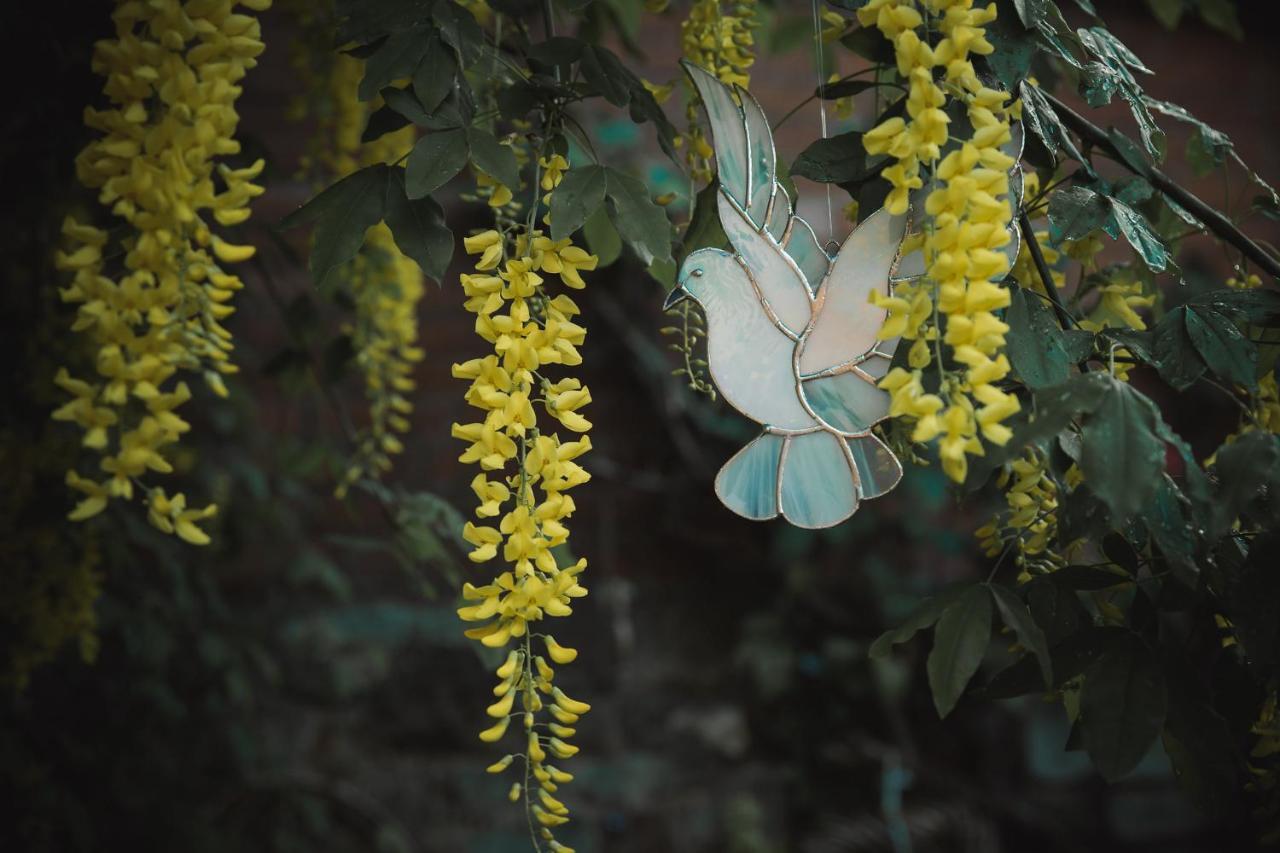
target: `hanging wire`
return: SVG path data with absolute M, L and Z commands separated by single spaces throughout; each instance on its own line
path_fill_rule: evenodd
M 817 80 L 821 135 L 823 140 L 828 139 L 828 124 L 823 90 L 825 86 L 824 72 L 825 64 L 824 51 L 822 42 L 821 23 L 818 6 L 818 0 L 811 0 L 811 7 L 815 50 L 816 76 Z M 828 235 L 827 245 L 828 249 L 835 243 L 833 204 L 830 183 L 825 183 L 827 209 Z

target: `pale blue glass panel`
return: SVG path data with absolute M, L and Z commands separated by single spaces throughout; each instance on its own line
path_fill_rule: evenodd
M 754 229 L 743 213 L 722 193 L 718 196 L 720 220 L 728 238 L 754 279 L 760 292 L 780 321 L 798 336 L 808 326 L 812 312 L 812 302 L 802 274 L 777 243 Z
M 765 433 L 743 448 L 722 467 L 715 481 L 716 493 L 724 504 L 739 515 L 754 520 L 768 520 L 778 515 L 778 470 L 783 438 L 775 434 Z
M 812 410 L 831 427 L 846 433 L 863 433 L 888 414 L 890 395 L 855 373 L 851 371 L 832 376 L 808 380 L 803 383 L 803 392 Z
M 875 436 L 875 435 L 870 434 L 847 440 L 859 475 L 861 497 L 866 498 L 873 498 L 881 496 L 894 488 L 902 477 L 902 466 L 890 450 Z
M 813 373 L 847 362 L 863 354 L 875 344 L 877 335 L 886 317 L 886 312 L 869 304 L 869 295 L 874 290 L 886 296 L 889 289 L 889 272 L 896 257 L 905 226 L 905 217 L 893 217 L 881 209 L 866 219 L 845 241 L 818 296 L 820 303 L 814 325 L 804 346 L 800 361 L 801 373 Z
M 803 272 L 811 292 L 816 294 L 830 266 L 831 260 L 820 244 L 810 225 L 803 218 L 795 217 L 792 223 L 792 229 L 784 248 Z
M 792 364 L 795 342 L 777 327 L 765 311 L 746 272 L 734 256 L 720 250 L 704 249 L 691 254 L 682 266 L 681 284 L 704 308 L 708 324 L 708 358 L 711 375 L 725 399 L 745 415 L 760 423 L 787 429 L 805 429 L 814 426 L 815 420 L 801 406 Z
M 720 184 L 740 206 L 747 206 L 747 177 L 748 171 L 746 130 L 741 110 L 734 101 L 729 89 L 706 70 L 684 61 L 683 65 L 701 96 L 711 126 Z
M 783 462 L 781 492 L 781 509 L 788 521 L 800 527 L 811 528 L 829 527 L 849 517 L 857 509 L 858 497 L 853 475 L 841 444 L 842 439 L 824 431 L 790 438 Z
M 886 355 L 882 352 L 874 352 L 856 366 L 877 381 L 883 378 L 889 370 L 891 365 L 891 356 Z M 896 345 L 897 338 L 892 341 L 881 342 L 878 346 L 881 350 L 893 350 L 891 345 Z
M 773 205 L 766 228 L 769 234 L 780 243 L 785 235 L 788 222 L 791 220 L 791 205 L 789 196 L 784 188 L 775 184 L 775 192 Z
M 749 180 L 747 211 L 753 223 L 763 226 L 773 192 L 776 168 L 774 142 L 769 124 L 761 107 L 751 94 L 741 87 L 735 86 L 735 90 L 741 103 L 747 132 L 747 157 Z

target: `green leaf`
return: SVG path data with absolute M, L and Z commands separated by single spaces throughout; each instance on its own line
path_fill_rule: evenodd
M 1172 260 L 1167 249 L 1156 234 L 1144 216 L 1124 203 L 1113 198 L 1109 200 L 1121 232 L 1151 270 L 1158 272 L 1162 271 L 1172 264 Z
M 577 231 L 594 212 L 603 204 L 608 182 L 605 168 L 594 163 L 569 169 L 552 194 L 550 207 L 551 225 L 551 236 L 553 240 L 563 239 Z
M 562 36 L 558 36 L 530 46 L 526 53 L 530 60 L 549 69 L 559 68 L 564 72 L 581 57 L 585 45 L 580 39 Z
M 511 147 L 502 144 L 489 132 L 476 128 L 467 128 L 467 140 L 470 150 L 470 158 L 475 167 L 511 190 L 519 187 L 519 167 L 514 153 Z
M 1168 30 L 1176 29 L 1185 9 L 1183 0 L 1146 0 L 1147 5 L 1156 19 Z
M 382 90 L 381 95 L 387 106 L 416 125 L 425 126 L 431 122 L 431 117 L 424 109 L 412 92 L 406 89 L 391 87 Z
M 1148 398 L 1126 383 L 1107 377 L 1109 387 L 1103 399 L 1084 425 L 1081 470 L 1089 487 L 1108 507 L 1117 519 L 1127 519 L 1142 508 L 1153 494 L 1165 462 L 1164 442 L 1155 433 L 1160 418 L 1159 410 Z
M 1109 781 L 1114 782 L 1129 773 L 1145 756 L 1164 724 L 1167 706 L 1167 690 L 1163 674 L 1145 645 L 1135 636 L 1109 650 L 1086 671 L 1081 695 L 1080 720 L 1084 745 L 1099 772 Z
M 1004 318 L 1010 329 L 1006 335 L 1008 356 L 1019 377 L 1032 389 L 1042 388 L 1065 382 L 1071 374 L 1071 362 L 1061 337 L 1062 332 L 1051 309 L 1035 295 L 1019 287 L 1011 290 L 1011 302 Z
M 862 133 L 851 131 L 833 137 L 815 140 L 796 158 L 789 173 L 819 182 L 841 184 L 862 179 L 867 173 L 866 153 L 862 143 Z
M 900 625 L 883 633 L 871 644 L 868 654 L 873 659 L 880 659 L 888 655 L 893 646 L 908 642 L 920 631 L 930 627 L 939 619 L 945 609 L 963 593 L 967 591 L 969 587 L 956 587 L 924 600 L 912 611 Z
M 927 660 L 926 669 L 934 703 L 940 717 L 946 717 L 953 709 L 980 665 L 990 641 L 992 614 L 992 601 L 987 591 L 980 586 L 969 587 L 954 603 L 944 610 L 936 625 L 933 646 Z
M 376 51 L 365 61 L 364 74 L 358 86 L 358 98 L 363 101 L 370 100 L 395 80 L 410 76 L 418 66 L 430 43 L 420 28 L 412 28 L 390 35 Z
M 351 260 L 363 244 L 366 231 L 383 219 L 388 169 L 385 165 L 376 165 L 353 173 L 323 191 L 285 219 L 281 224 L 284 229 L 316 221 L 310 257 L 310 268 L 315 284 L 322 285 L 334 270 Z
M 1190 305 L 1187 309 L 1185 319 L 1188 336 L 1205 363 L 1217 376 L 1250 389 L 1256 387 L 1257 351 L 1231 319 L 1218 312 L 1202 306 Z
M 714 179 L 698 192 L 692 217 L 683 237 L 676 259 L 679 263 L 692 252 L 702 248 L 715 248 L 728 249 L 730 244 L 720 222 L 717 197 L 719 192 L 719 181 Z
M 657 261 L 668 261 L 671 257 L 671 226 L 664 209 L 653 202 L 646 186 L 642 181 L 606 166 L 608 205 L 613 224 L 625 242 L 647 267 Z
M 1152 351 L 1156 366 L 1162 378 L 1175 390 L 1182 391 L 1196 382 L 1205 371 L 1206 367 L 1188 333 L 1186 321 L 1187 309 L 1182 305 L 1167 313 L 1155 327 Z
M 1228 35 L 1237 41 L 1244 41 L 1244 32 L 1239 20 L 1235 3 L 1230 0 L 1199 0 L 1197 8 L 1202 19 L 1212 27 Z
M 361 143 L 367 143 L 373 141 L 388 133 L 394 132 L 406 126 L 411 122 L 399 112 L 386 105 L 384 105 L 371 114 L 361 135 Z
M 1104 568 L 1082 565 L 1068 565 L 1054 571 L 1047 576 L 1048 580 L 1072 590 L 1085 590 L 1089 591 L 1110 588 L 1123 584 L 1133 582 L 1133 578 L 1123 573 Z
M 614 263 L 620 255 L 622 245 L 620 237 L 610 221 L 607 212 L 603 206 L 599 206 L 586 220 L 583 226 L 583 231 L 589 251 L 598 257 L 598 268 L 604 268 Z
M 1040 51 L 1033 35 L 1012 16 L 1002 14 L 986 26 L 987 39 L 995 49 L 985 59 L 1006 91 L 1012 91 L 1029 72 L 1032 60 Z
M 387 188 L 385 219 L 399 249 L 416 262 L 425 275 L 440 283 L 454 252 L 453 234 L 445 225 L 443 211 L 439 204 L 429 196 L 416 200 L 408 199 L 405 190 L 405 175 L 402 169 L 392 168 Z
M 418 140 L 409 155 L 406 165 L 406 188 L 409 197 L 416 199 L 434 192 L 458 174 L 467 163 L 469 156 L 467 133 L 462 127 L 429 133 Z
M 1217 476 L 1218 486 L 1212 506 L 1212 526 L 1209 534 L 1215 538 L 1226 533 L 1257 498 L 1265 494 L 1265 490 L 1280 478 L 1280 439 L 1271 433 L 1253 430 L 1222 446 L 1215 455 L 1214 471 Z
M 583 76 L 591 87 L 612 104 L 619 107 L 625 107 L 631 100 L 633 76 L 609 49 L 596 45 L 588 45 L 584 49 L 578 63 Z
M 1042 442 L 1057 435 L 1069 426 L 1073 419 L 1083 413 L 1092 412 L 1102 401 L 1108 390 L 1109 377 L 1097 372 L 1076 375 L 1062 384 L 1037 390 L 1034 395 L 1034 416 L 1010 443 L 1020 449 L 1030 444 Z
M 1253 325 L 1275 328 L 1280 327 L 1280 292 L 1273 290 L 1260 288 L 1247 290 L 1217 289 L 1197 297 L 1189 304 L 1207 306 Z
M 1093 171 L 1088 161 L 1079 151 L 1053 108 L 1036 86 L 1024 81 L 1019 86 L 1019 92 L 1023 102 L 1023 117 L 1026 124 L 1055 158 L 1060 150 L 1080 163 L 1086 174 L 1092 175 Z
M 1049 207 L 1050 239 L 1056 243 L 1066 240 L 1076 240 L 1104 227 L 1112 214 L 1105 198 L 1088 187 L 1074 186 L 1051 193 Z
M 458 69 L 455 54 L 438 38 L 433 37 L 428 40 L 426 49 L 412 77 L 412 86 L 418 101 L 427 113 L 432 113 L 444 100 L 453 88 Z
M 1034 655 L 1039 665 L 1046 688 L 1053 684 L 1052 664 L 1049 653 L 1049 648 L 1044 632 L 1036 623 L 1024 602 L 1012 591 L 1005 587 L 994 584 L 986 584 L 1006 626 L 1014 632 L 1022 646 Z
M 1168 686 L 1168 707 L 1163 736 L 1163 745 L 1180 784 L 1194 802 L 1210 817 L 1224 817 L 1240 811 L 1241 804 L 1236 793 L 1238 789 L 1237 768 L 1243 764 L 1235 738 L 1228 723 L 1212 706 L 1212 694 L 1186 665 L 1166 667 Z

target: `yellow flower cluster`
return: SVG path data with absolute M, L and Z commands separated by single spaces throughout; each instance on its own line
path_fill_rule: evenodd
M 687 60 L 711 72 L 726 85 L 748 87 L 750 69 L 754 62 L 754 31 L 759 25 L 757 14 L 757 0 L 730 0 L 726 9 L 724 0 L 693 0 L 688 15 L 681 25 L 683 55 Z M 687 144 L 686 159 L 696 182 L 706 183 L 712 177 L 710 164 L 714 152 L 700 124 L 699 103 L 691 87 L 686 87 L 689 94 L 687 108 L 688 130 L 680 144 Z
M 253 247 L 228 243 L 210 231 L 205 211 L 221 226 L 235 226 L 249 219 L 248 202 L 263 191 L 252 183 L 263 167 L 263 161 L 236 170 L 216 160 L 240 152 L 236 139 L 238 84 L 264 48 L 257 17 L 235 12 L 233 0 L 119 0 L 114 11 L 115 38 L 96 43 L 92 68 L 107 79 L 104 90 L 113 107 L 85 112 L 85 124 L 101 133 L 76 159 L 77 174 L 82 184 L 99 190 L 98 200 L 129 226 L 123 241 L 123 270 L 116 278 L 108 274 L 108 232 L 69 218 L 62 229 L 73 248 L 56 256 L 57 265 L 75 276 L 61 298 L 79 305 L 73 330 L 84 334 L 95 349 L 95 378 L 86 381 L 61 370 L 56 382 L 73 397 L 53 415 L 83 427 L 83 445 L 101 454 L 102 479 L 68 472 L 67 484 L 85 496 L 69 516 L 80 521 L 102 512 L 111 498 L 132 498 L 135 485 L 146 491 L 152 524 L 197 545 L 210 541 L 195 523 L 216 513 L 216 506 L 188 510 L 185 496 L 141 484 L 143 475 L 174 470 L 165 453 L 190 426 L 174 411 L 192 396 L 186 382 L 169 383 L 179 371 L 200 372 L 214 393 L 227 395 L 222 376 L 236 371 L 230 360 L 231 334 L 220 323 L 234 311 L 231 301 L 242 282 L 223 267 L 252 257 Z M 271 0 L 239 0 L 250 11 L 265 11 Z
M 868 153 L 895 158 L 883 175 L 892 185 L 885 207 L 894 214 L 907 213 L 911 191 L 923 188 L 926 171 L 930 186 L 920 216 L 926 275 L 900 285 L 894 295 L 875 299 L 890 314 L 880 335 L 885 339 L 901 337 L 914 342 L 909 351 L 910 370 L 895 367 L 880 384 L 892 394 L 891 415 L 914 419 L 913 441 L 924 442 L 937 438 L 943 469 L 953 480 L 962 481 L 967 474 L 967 456 L 984 453 L 980 437 L 1001 446 L 1012 436 L 1004 421 L 1019 410 L 1017 398 L 996 386 L 1011 370 L 1004 350 L 1007 325 L 993 313 L 1009 304 L 1009 291 L 1000 284 L 1009 270 L 1002 248 L 1010 239 L 1009 172 L 1015 161 L 1000 148 L 1010 141 L 1015 108 L 1007 93 L 988 88 L 978 79 L 969 56 L 993 51 L 984 34 L 984 25 L 996 19 L 995 5 L 974 9 L 972 0 L 873 0 L 856 12 L 863 26 L 875 25 L 894 45 L 898 70 L 908 84 L 907 119 L 892 117 L 863 136 Z M 973 131 L 971 137 L 949 147 L 948 97 L 964 103 Z M 936 360 L 943 379 L 937 394 L 924 391 L 921 370 Z M 965 367 L 963 372 L 946 370 L 941 344 L 945 343 L 951 360 Z M 931 44 L 928 37 L 936 32 L 942 38 Z
M 375 477 L 391 469 L 391 456 L 403 450 L 399 435 L 409 431 L 412 406 L 408 396 L 416 386 L 411 372 L 424 355 L 418 344 L 417 308 L 424 294 L 424 276 L 415 262 L 400 251 L 387 224 L 381 223 L 368 230 L 362 250 L 341 275 L 355 301 L 354 321 L 347 327 L 369 405 L 369 422 L 356 438 L 356 449 L 335 491 L 341 496 L 362 477 Z M 317 140 L 328 141 L 311 154 L 327 180 L 344 177 L 366 166 L 399 161 L 411 148 L 415 140 L 414 127 L 408 126 L 365 144 L 360 141 L 366 123 L 380 102 L 361 102 L 358 97 L 358 84 L 364 72 L 364 61 L 343 53 L 331 58 L 313 88 L 319 90 L 322 103 L 315 108 L 318 126 Z M 294 58 L 302 68 L 312 68 L 306 56 Z
M 1029 448 L 1022 457 L 1004 466 L 997 481 L 998 486 L 1005 491 L 1006 509 L 975 532 L 987 557 L 996 557 L 1007 548 L 1014 549 L 1016 563 L 1020 569 L 1019 582 L 1025 582 L 1035 575 L 1055 570 L 1065 564 L 1064 558 L 1053 550 L 1057 534 L 1058 484 L 1047 471 L 1047 454 L 1036 448 Z
M 530 623 L 571 613 L 571 601 L 588 593 L 578 580 L 587 563 L 585 558 L 564 566 L 555 549 L 568 541 L 567 520 L 576 509 L 570 490 L 588 481 L 590 475 L 576 460 L 590 450 L 589 423 L 580 410 L 592 401 L 589 390 L 573 377 L 553 381 L 544 374 L 548 366 L 579 366 L 585 329 L 575 321 L 580 309 L 567 294 L 550 295 L 544 275 L 556 275 L 567 288 L 583 289 L 582 270 L 595 270 L 597 259 L 566 239 L 554 241 L 540 231 L 513 226 L 514 235 L 491 230 L 464 239 L 466 253 L 479 256 L 475 273 L 461 276 L 466 309 L 475 315 L 475 332 L 493 347 L 493 353 L 453 366 L 453 376 L 470 382 L 465 400 L 485 413 L 482 421 L 453 425 L 452 434 L 468 444 L 459 461 L 480 467 L 471 485 L 479 503 L 474 513 L 482 523 L 467 522 L 462 536 L 474 546 L 469 559 L 481 564 L 500 558 L 507 565 L 489 584 L 464 584 L 463 597 L 469 603 L 457 612 L 464 621 L 482 623 L 465 634 L 492 649 L 515 645 L 498 671 L 497 701 L 487 711 L 497 721 L 479 736 L 487 743 L 503 738 L 513 716 L 521 716 L 525 741 L 523 753 L 508 755 L 488 769 L 501 773 L 518 757 L 524 758 L 524 780 L 512 787 L 512 800 L 521 800 L 552 850 L 569 850 L 554 840 L 553 828 L 568 821 L 568 808 L 553 795 L 558 785 L 573 778 L 547 763 L 549 756 L 566 760 L 579 750 L 568 742 L 578 717 L 590 709 L 553 686 L 554 671 L 543 656 L 533 654 L 532 638 L 541 637 L 552 663 L 570 663 L 577 651 L 559 646 L 551 636 L 532 633 Z M 568 165 L 561 157 L 540 159 L 542 189 L 553 191 Z M 539 427 L 538 407 L 553 421 L 582 437 L 569 441 Z M 512 710 L 518 694 L 522 710 Z

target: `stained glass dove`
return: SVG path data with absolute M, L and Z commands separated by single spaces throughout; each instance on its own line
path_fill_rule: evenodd
M 847 519 L 863 500 L 884 495 L 901 480 L 902 464 L 870 430 L 888 415 L 889 395 L 875 386 L 887 371 L 896 341 L 876 343 L 886 313 L 868 302 L 873 289 L 887 295 L 909 219 L 877 210 L 847 238 L 833 259 L 821 245 L 808 223 L 794 214 L 790 198 L 776 179 L 776 156 L 769 124 L 759 104 L 740 86 L 732 90 L 700 67 L 683 64 L 699 93 L 710 121 L 719 177 L 718 212 L 733 250 L 699 249 L 685 258 L 665 307 L 690 297 L 700 303 L 707 317 L 709 371 L 722 396 L 743 414 L 763 425 L 763 433 L 724 464 L 716 479 L 716 492 L 729 509 L 749 519 L 766 520 L 781 514 L 792 524 L 807 528 L 829 527 Z

